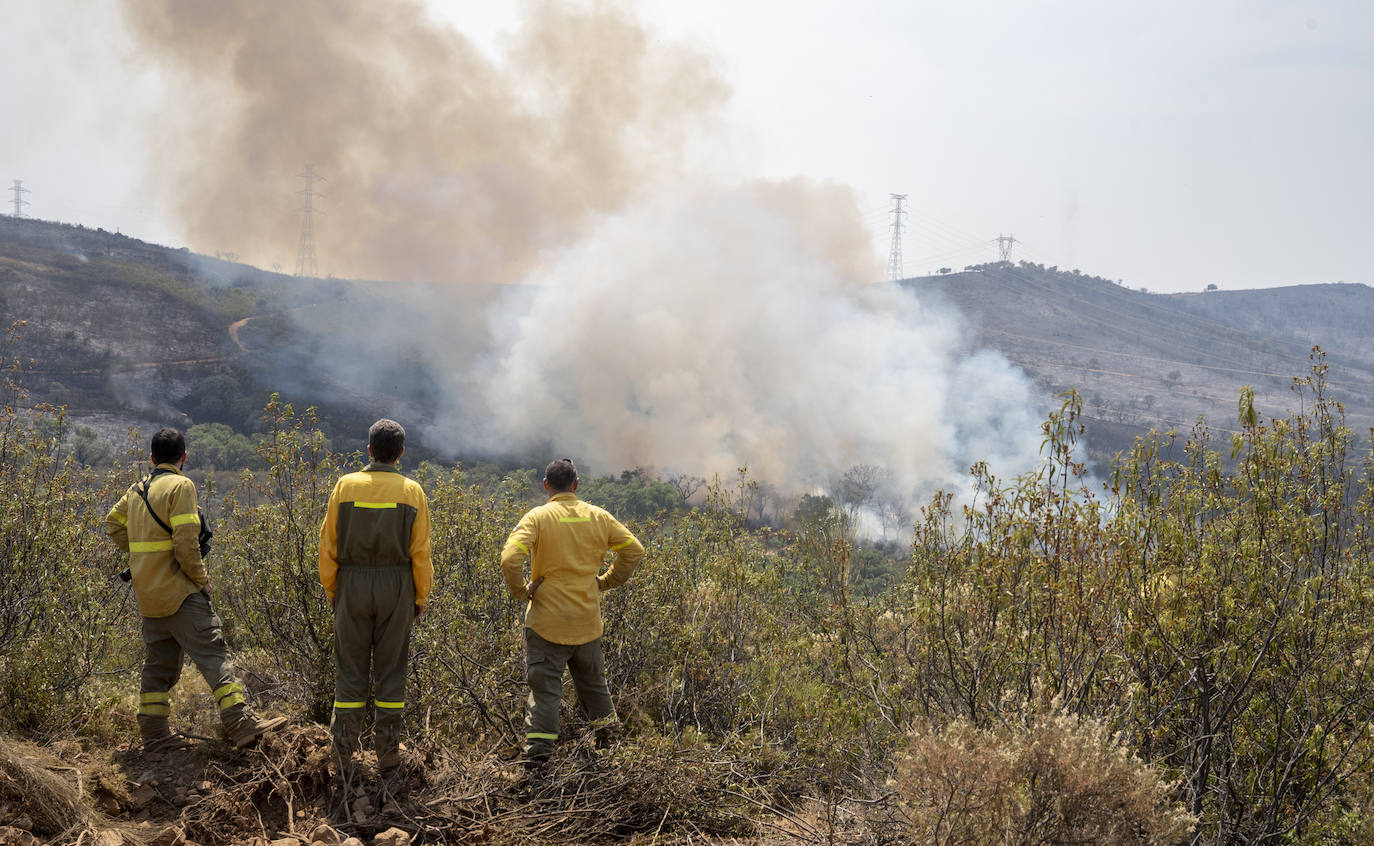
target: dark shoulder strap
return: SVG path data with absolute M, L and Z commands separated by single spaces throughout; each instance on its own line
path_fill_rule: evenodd
M 137 490 L 145 503 L 149 513 L 158 525 L 170 535 L 174 534 L 172 528 L 160 518 L 149 502 L 148 491 L 152 480 L 160 474 L 168 473 L 168 471 L 155 469 L 142 483 Z

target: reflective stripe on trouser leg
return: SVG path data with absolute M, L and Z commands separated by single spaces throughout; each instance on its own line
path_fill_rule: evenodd
M 242 686 L 236 682 L 230 682 L 215 689 L 213 693 L 220 711 L 225 711 L 233 707 L 245 703 Z
M 170 691 L 148 691 L 140 694 L 140 705 L 137 713 L 141 716 L 167 717 L 170 713 Z
M 562 679 L 570 647 L 549 643 L 532 630 L 525 629 L 527 653 L 527 680 L 530 690 L 527 700 L 525 756 L 530 760 L 546 759 L 552 754 L 558 737 L 559 723 L 559 707 L 562 695 Z

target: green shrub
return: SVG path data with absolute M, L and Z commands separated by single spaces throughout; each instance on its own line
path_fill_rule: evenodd
M 131 613 L 128 590 L 115 578 L 123 564 L 116 548 L 103 536 L 103 518 L 126 484 L 115 470 L 95 471 L 78 463 L 62 446 L 58 433 L 66 429 L 65 412 L 40 406 L 24 417 L 18 413 L 25 395 L 18 382 L 19 360 L 0 360 L 0 504 L 0 633 L 0 728 L 45 737 L 83 729 L 102 708 L 106 690 L 95 682 L 113 668 L 133 667 L 137 657 L 136 612 Z M 11 330 L 9 349 L 17 338 L 18 325 Z

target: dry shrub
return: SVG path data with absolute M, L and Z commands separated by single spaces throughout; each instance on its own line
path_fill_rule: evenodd
M 1106 844 L 1172 844 L 1186 841 L 1196 820 L 1170 797 L 1171 789 L 1150 766 L 1139 760 L 1100 722 L 1057 711 L 1051 713 L 1032 713 L 1025 722 L 986 730 L 959 718 L 939 731 L 918 731 L 897 763 L 896 787 L 903 811 L 917 841 L 948 846 L 955 844 L 1085 843 Z
M 703 837 L 749 836 L 755 832 L 755 817 L 773 801 L 768 785 L 771 774 L 730 748 L 708 746 L 649 732 L 620 743 L 615 750 L 595 754 L 589 737 L 556 755 L 545 774 L 534 784 L 521 785 L 517 768 L 497 762 L 490 755 L 437 764 L 429 794 L 439 797 L 413 809 L 421 828 L 501 843 L 581 844 L 594 841 L 630 839 L 637 835 L 671 838 L 678 836 Z
M 0 737 L 0 798 L 24 808 L 32 820 L 36 831 L 53 836 L 88 827 L 92 815 L 82 801 L 80 785 L 55 774 L 52 769 L 72 769 L 57 759 L 50 759 L 35 747 Z

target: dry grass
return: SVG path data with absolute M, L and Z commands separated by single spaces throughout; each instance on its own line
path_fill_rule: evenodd
M 86 785 L 81 769 L 38 747 L 0 736 L 0 803 L 21 809 L 32 823 L 32 833 L 45 843 L 113 846 L 144 843 L 133 827 L 110 819 L 91 808 L 86 801 Z
M 82 785 L 79 771 L 41 752 L 38 748 L 0 737 L 0 797 L 23 807 L 32 820 L 36 831 L 52 837 L 89 826 L 91 814 L 82 800 Z M 57 774 L 63 771 L 70 771 L 69 778 Z

